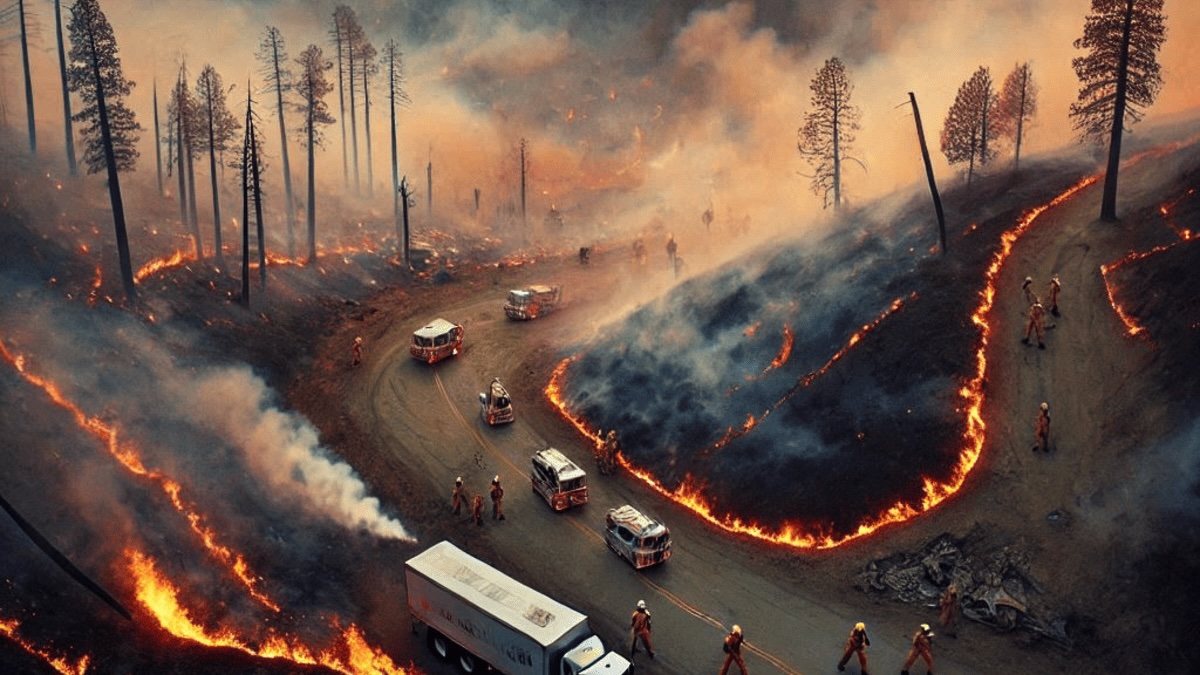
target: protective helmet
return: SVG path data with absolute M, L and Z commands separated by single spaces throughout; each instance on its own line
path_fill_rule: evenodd
M 742 635 L 742 628 L 738 625 L 734 625 L 732 628 L 731 633 L 738 635 Z
M 854 629 L 857 631 L 864 631 L 865 629 L 865 623 L 861 622 L 859 622 L 855 624 Z
M 356 336 L 354 340 L 355 344 L 362 344 L 363 340 L 361 336 Z
M 1023 285 L 1027 285 L 1032 283 L 1033 281 L 1032 277 L 1028 276 L 1027 276 L 1024 281 Z
M 644 600 L 639 600 L 637 603 L 637 608 L 640 609 L 646 609 L 646 604 Z
M 494 484 L 499 484 L 500 480 L 500 476 L 499 475 L 495 475 L 492 482 Z
M 928 633 L 930 632 L 930 628 L 929 624 L 922 623 L 920 627 L 923 633 Z
M 1042 402 L 1040 406 L 1041 410 L 1044 411 L 1048 411 L 1049 405 L 1048 407 L 1048 402 Z
M 460 485 L 460 487 L 463 483 L 463 479 L 461 477 L 457 477 L 455 481 L 456 485 Z

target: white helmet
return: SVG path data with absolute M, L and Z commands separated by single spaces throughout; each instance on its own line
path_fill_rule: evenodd
M 742 628 L 738 625 L 734 625 L 732 628 L 731 633 L 738 635 L 742 635 Z
M 1048 411 L 1049 405 L 1048 407 L 1048 402 L 1042 402 L 1040 406 L 1041 410 L 1044 411 Z
M 499 484 L 500 480 L 500 476 L 498 474 L 494 476 L 492 483 L 495 484 Z
M 463 481 L 462 477 L 460 476 L 461 477 L 457 477 L 455 481 L 456 485 L 462 485 Z
M 640 609 L 646 609 L 646 604 L 644 600 L 639 600 L 637 603 L 637 608 Z
M 921 631 L 927 635 L 930 631 L 930 625 L 924 623 L 920 625 Z
M 1023 285 L 1027 285 L 1032 283 L 1033 281 L 1032 277 L 1028 276 L 1027 276 L 1024 281 Z

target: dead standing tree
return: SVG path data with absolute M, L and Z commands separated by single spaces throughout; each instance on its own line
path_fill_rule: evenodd
M 67 75 L 67 62 L 65 52 L 65 44 L 63 39 L 61 5 L 60 0 L 54 0 L 55 27 L 57 48 L 60 70 L 64 116 L 65 151 L 67 156 L 69 175 L 74 176 L 78 175 L 71 118 L 72 114 Z M 161 173 L 160 175 L 160 193 L 161 191 Z
M 131 109 L 124 103 L 135 83 L 124 78 L 112 28 L 96 0 L 78 0 L 73 7 L 69 29 L 71 44 L 68 80 L 70 90 L 78 95 L 83 105 L 73 119 L 84 124 L 81 131 L 85 143 L 84 160 L 89 173 L 106 172 L 116 237 L 122 282 L 128 299 L 133 299 L 136 294 L 119 179 L 120 170 L 133 170 L 138 154 L 136 145 L 140 128 Z
M 295 257 L 295 204 L 289 158 L 285 117 L 284 94 L 292 88 L 291 72 L 287 67 L 288 59 L 284 40 L 279 30 L 272 26 L 268 26 L 261 41 L 257 57 L 262 65 L 262 75 L 266 83 L 266 90 L 274 94 L 276 114 L 278 121 L 281 147 L 280 151 L 284 183 L 285 209 L 285 217 L 287 233 L 287 251 L 289 257 Z
M 24 89 L 26 105 L 28 130 L 30 150 L 32 154 L 37 155 L 37 139 L 34 106 L 34 98 L 30 68 L 28 38 L 28 20 L 24 0 L 18 0 L 18 11 L 20 27 L 20 41 L 22 57 L 22 63 L 24 78 Z
M 1014 168 L 1019 169 L 1020 152 L 1026 129 L 1026 124 L 1031 121 L 1037 111 L 1038 89 L 1033 79 L 1030 63 L 1017 64 L 1004 81 L 993 118 L 996 136 L 1010 138 L 1014 144 Z
M 299 130 L 308 153 L 307 170 L 308 185 L 307 194 L 308 264 L 316 261 L 315 208 L 315 149 L 324 142 L 321 127 L 335 121 L 329 113 L 323 98 L 333 89 L 326 77 L 327 71 L 333 68 L 333 63 L 326 59 L 320 47 L 314 44 L 308 46 L 296 61 L 301 69 L 295 89 L 302 102 L 300 109 L 305 120 Z
M 812 110 L 805 114 L 805 122 L 798 132 L 798 150 L 814 169 L 811 186 L 814 194 L 822 196 L 824 207 L 830 205 L 830 193 L 835 211 L 842 206 L 842 169 L 844 160 L 853 159 L 848 154 L 855 139 L 854 132 L 859 129 L 860 111 L 850 103 L 853 88 L 842 62 L 836 56 L 825 62 L 810 84 Z
M 334 33 L 338 49 L 339 88 L 345 83 L 349 93 L 349 117 L 351 133 L 351 158 L 353 166 L 354 186 L 355 195 L 360 193 L 359 153 L 357 127 L 357 77 L 359 73 L 363 51 L 361 46 L 368 41 L 355 11 L 347 5 L 338 5 L 334 12 Z M 341 113 L 344 119 L 348 113 L 343 107 Z M 374 58 L 374 49 L 370 58 Z
M 203 240 L 198 221 L 195 187 L 194 156 L 197 146 L 197 134 L 200 126 L 197 122 L 197 103 L 187 84 L 187 70 L 185 61 L 181 66 L 177 82 L 168 105 L 168 116 L 175 133 L 176 157 L 179 174 L 179 183 L 181 211 L 185 226 L 190 230 L 195 244 L 197 259 L 204 260 Z
M 393 217 L 398 241 L 402 240 L 400 202 L 400 180 L 398 164 L 396 110 L 398 105 L 407 105 L 412 102 L 405 89 L 405 80 L 402 56 L 394 40 L 388 40 L 381 58 L 381 65 L 386 69 L 387 77 L 390 120 L 390 138 L 393 204 Z M 407 239 L 404 238 L 405 261 L 407 266 Z
M 242 191 L 243 205 L 242 278 L 242 293 L 241 304 L 248 307 L 250 300 L 250 205 L 254 206 L 257 237 L 257 249 L 260 274 L 260 289 L 266 286 L 266 265 L 263 211 L 263 193 L 261 187 L 261 178 L 264 168 L 261 151 L 262 141 L 259 129 L 259 118 L 253 107 L 253 103 L 248 82 L 247 91 L 247 99 L 243 141 L 241 152 L 235 166 L 238 171 Z
M 989 147 L 989 116 L 996 101 L 989 70 L 981 66 L 960 88 L 948 113 L 941 135 L 941 149 L 950 164 L 968 163 L 966 185 L 970 186 L 976 164 L 985 165 L 997 155 L 994 147 Z
M 1075 129 L 1081 133 L 1081 139 L 1102 144 L 1107 136 L 1108 154 L 1100 217 L 1104 221 L 1117 221 L 1116 202 L 1122 136 L 1126 122 L 1135 123 L 1141 119 L 1143 109 L 1152 105 L 1163 84 L 1157 54 L 1166 38 L 1165 18 L 1162 11 L 1164 0 L 1092 0 L 1091 13 L 1086 17 L 1083 36 L 1074 42 L 1075 48 L 1087 50 L 1089 54 L 1072 59 L 1073 67 L 1082 85 L 1077 100 L 1069 109 Z
M 362 81 L 364 120 L 364 143 L 366 152 L 367 197 L 373 197 L 373 167 L 370 116 L 370 77 L 378 72 L 378 65 L 376 59 L 377 52 L 363 34 L 357 45 L 359 69 Z
M 214 224 L 214 243 L 215 257 L 218 265 L 223 264 L 223 246 L 221 225 L 220 192 L 218 182 L 218 156 L 222 155 L 236 135 L 241 126 L 229 110 L 222 78 L 213 66 L 206 64 L 196 82 L 196 96 L 198 108 L 197 122 L 203 127 L 197 135 L 197 151 L 209 153 Z

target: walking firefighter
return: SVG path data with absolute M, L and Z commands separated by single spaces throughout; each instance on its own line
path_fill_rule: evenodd
M 502 505 L 504 491 L 500 484 L 500 478 L 497 474 L 493 479 L 490 494 L 493 506 L 493 519 L 498 520 L 505 520 Z
M 651 636 L 652 631 L 651 616 L 644 600 L 638 600 L 636 608 L 632 613 L 630 628 L 632 641 L 630 657 L 631 663 L 637 650 L 639 638 L 652 660 L 655 656 Z
M 1022 289 L 1027 305 L 1032 305 L 1040 301 L 1033 289 L 1033 278 L 1027 275 L 1022 285 Z
M 1029 339 L 1031 334 L 1036 333 L 1039 349 L 1045 349 L 1044 338 L 1045 327 L 1044 324 L 1044 308 L 1040 302 L 1035 302 L 1029 306 L 1026 325 L 1025 332 L 1022 342 L 1027 345 L 1031 344 Z
M 926 675 L 933 675 L 934 668 L 931 641 L 934 636 L 928 624 L 921 624 L 919 629 L 914 634 L 912 638 L 912 645 L 901 670 L 902 675 L 909 675 L 909 669 L 920 657 L 926 664 Z
M 864 622 L 857 622 L 850 632 L 845 645 L 844 652 L 837 666 L 838 671 L 844 671 L 847 663 L 853 654 L 857 654 L 860 670 L 863 675 L 868 675 L 868 663 L 866 649 L 870 644 Z
M 719 675 L 727 675 L 731 664 L 736 663 L 742 675 L 749 675 L 741 654 L 741 648 L 744 641 L 744 636 L 740 625 L 734 625 L 728 635 L 724 638 L 723 647 L 726 656 Z
M 1061 291 L 1061 284 L 1058 275 L 1054 273 L 1048 285 L 1048 300 L 1049 310 L 1052 315 L 1056 317 L 1060 316 L 1058 305 L 1058 298 Z
M 1032 449 L 1035 452 L 1040 451 L 1049 452 L 1049 440 L 1050 422 L 1049 407 L 1047 402 L 1041 402 L 1038 414 L 1035 420 L 1035 436 L 1034 445 Z
M 457 477 L 455 481 L 455 486 L 452 492 L 452 506 L 454 515 L 460 515 L 463 506 L 467 504 L 467 496 L 462 477 Z

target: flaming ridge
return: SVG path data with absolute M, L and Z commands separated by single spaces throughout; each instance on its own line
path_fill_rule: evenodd
M 47 650 L 17 635 L 17 629 L 20 625 L 19 621 L 0 618 L 0 632 L 31 655 L 40 658 L 62 675 L 84 675 L 87 671 L 90 659 L 87 655 L 81 657 L 73 663 L 65 657 L 53 655 Z
M 134 274 L 134 283 L 140 283 L 149 277 L 159 272 L 198 260 L 196 253 L 181 250 L 177 250 L 169 255 L 154 259 L 141 266 Z M 375 253 L 380 249 L 380 245 L 365 239 L 359 245 L 341 245 L 330 247 L 318 246 L 318 256 L 346 256 L 358 253 Z M 278 253 L 267 252 L 265 256 L 268 266 L 299 266 L 305 264 L 305 259 L 289 257 Z M 253 269 L 257 269 L 259 265 L 256 255 L 249 265 Z M 227 247 L 222 249 L 232 254 L 241 252 Z
M 1016 241 L 1047 210 L 1063 203 L 1098 180 L 1098 176 L 1088 176 L 1046 203 L 1026 211 L 1012 228 L 1001 235 L 1000 246 L 986 269 L 979 304 L 970 317 L 980 334 L 974 375 L 961 386 L 959 394 L 966 402 L 964 415 L 966 426 L 958 459 L 948 478 L 944 480 L 922 477 L 923 498 L 919 506 L 900 501 L 858 525 L 854 532 L 838 537 L 818 525 L 814 528 L 786 522 L 781 527 L 774 529 L 728 514 L 718 515 L 702 493 L 702 486 L 688 473 L 675 489 L 668 488 L 647 470 L 635 466 L 619 453 L 617 459 L 621 465 L 657 492 L 691 510 L 705 520 L 727 531 L 801 549 L 829 549 L 866 536 L 887 525 L 903 522 L 932 509 L 960 490 L 977 463 L 986 440 L 986 426 L 982 414 L 987 367 L 986 350 L 991 332 L 990 317 L 994 305 L 997 279 Z M 577 355 L 563 359 L 552 373 L 544 393 L 568 422 L 594 443 L 600 443 L 598 434 L 590 430 L 585 422 L 568 411 L 563 393 L 562 381 L 569 365 L 577 359 Z M 822 368 L 802 378 L 795 388 L 806 386 L 826 371 L 861 339 L 863 335 L 902 305 L 904 298 L 898 298 L 884 314 L 853 336 Z M 755 423 L 752 416 L 743 427 Z
M 252 570 L 242 555 L 219 543 L 216 531 L 205 525 L 203 516 L 181 498 L 182 485 L 160 472 L 148 470 L 144 465 L 136 449 L 121 441 L 118 428 L 96 416 L 89 416 L 63 394 L 55 382 L 28 371 L 25 356 L 12 354 L 4 344 L 0 341 L 0 356 L 10 363 L 27 382 L 43 390 L 52 402 L 71 414 L 78 426 L 89 433 L 102 443 L 110 454 L 132 473 L 156 482 L 168 497 L 177 511 L 186 518 L 192 531 L 197 535 L 211 556 L 226 566 L 255 600 L 272 611 L 279 612 L 281 608 L 258 587 L 260 579 Z
M 351 623 L 341 634 L 339 644 L 323 652 L 316 652 L 295 637 L 287 637 L 272 633 L 265 638 L 253 641 L 239 636 L 231 629 L 210 630 L 201 625 L 179 601 L 179 590 L 158 570 L 154 560 L 137 550 L 127 549 L 126 554 L 129 570 L 133 578 L 138 600 L 166 632 L 179 638 L 206 646 L 235 649 L 256 657 L 285 660 L 301 665 L 320 665 L 347 675 L 404 675 L 407 671 L 397 666 L 382 650 L 371 647 L 358 627 Z

